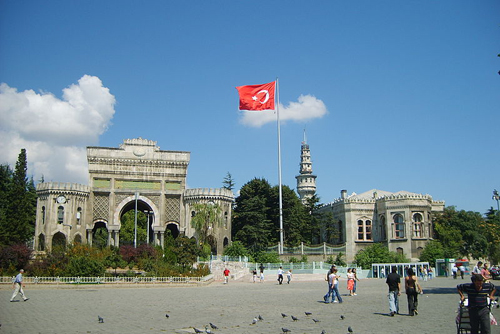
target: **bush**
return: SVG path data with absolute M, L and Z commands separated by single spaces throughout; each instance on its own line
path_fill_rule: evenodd
M 262 263 L 280 263 L 281 261 L 277 252 L 269 252 L 271 253 L 263 252 L 259 252 L 255 254 L 254 257 L 255 262 Z
M 0 272 L 4 275 L 11 275 L 17 273 L 18 270 L 22 268 L 26 269 L 31 258 L 32 254 L 32 250 L 23 244 L 14 245 L 6 246 L 0 248 Z
M 75 277 L 79 276 L 84 277 L 88 277 L 103 276 L 105 272 L 105 267 L 102 261 L 83 256 L 75 257 L 70 259 L 68 265 L 64 274 L 70 277 L 74 276 Z
M 240 241 L 233 241 L 232 244 L 225 248 L 224 251 L 223 255 L 231 257 L 248 256 L 249 254 L 248 250 L 245 247 Z
M 289 263 L 299 263 L 300 261 L 300 260 L 294 257 L 290 257 L 289 259 Z

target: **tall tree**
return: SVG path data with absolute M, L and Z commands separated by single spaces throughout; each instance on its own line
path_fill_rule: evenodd
M 234 180 L 231 175 L 228 171 L 223 181 L 223 188 L 233 191 L 235 184 Z
M 481 226 L 481 232 L 485 235 L 488 242 L 488 258 L 491 263 L 500 263 L 500 217 L 499 212 L 491 207 L 486 214 L 486 218 L 484 222 Z
M 27 172 L 27 157 L 25 149 L 21 149 L 12 178 L 8 195 L 5 213 L 6 217 L 5 221 L 0 232 L 0 243 L 5 244 L 11 244 L 27 242 L 33 238 L 33 234 L 36 216 L 36 196 L 33 196 L 33 189 L 29 190 L 35 186 L 28 183 Z
M 268 213 L 270 205 L 271 186 L 267 180 L 255 178 L 243 185 L 240 191 L 240 195 L 235 200 L 236 205 L 233 214 L 232 230 L 233 236 L 233 240 L 239 240 L 248 248 L 254 251 L 257 251 L 271 245 L 271 236 L 273 228 L 272 222 L 268 217 Z

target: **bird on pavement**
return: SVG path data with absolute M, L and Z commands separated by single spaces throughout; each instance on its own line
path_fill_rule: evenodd
M 282 328 L 282 332 L 285 333 L 291 332 L 292 331 L 286 328 Z
M 212 334 L 213 332 L 207 327 L 209 326 L 205 326 L 205 332 L 208 334 Z
M 312 319 L 315 323 L 320 322 L 320 320 L 314 318 Z
M 293 321 L 297 321 L 298 319 L 298 318 L 292 315 L 291 317 Z
M 167 318 L 169 318 L 169 315 L 167 314 L 164 316 Z
M 281 313 L 281 315 L 283 318 L 287 317 L 287 315 L 283 313 Z
M 212 323 L 209 323 L 212 329 L 218 329 L 218 327 Z
M 195 333 L 201 334 L 199 333 L 203 333 L 205 332 L 194 327 L 191 327 L 194 329 Z
M 304 312 L 306 316 L 312 315 L 312 313 L 310 312 Z
M 326 331 L 324 330 L 322 330 L 321 334 L 326 334 Z
M 256 319 L 255 317 L 252 321 L 251 325 L 253 325 L 257 323 L 258 321 L 257 317 Z
M 104 321 L 104 319 L 98 315 L 98 321 L 99 323 L 103 323 Z
M 346 316 L 342 315 L 339 317 L 343 320 L 346 318 L 344 317 Z
M 262 316 L 260 315 L 259 314 L 258 318 L 261 322 L 262 321 L 264 320 Z
M 349 325 L 348 330 L 348 332 L 351 333 L 353 333 L 353 331 L 351 327 Z

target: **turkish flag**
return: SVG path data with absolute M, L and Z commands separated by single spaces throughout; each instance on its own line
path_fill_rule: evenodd
M 264 110 L 274 110 L 275 106 L 275 80 L 274 82 L 258 85 L 254 85 L 240 86 L 235 88 L 239 91 L 240 101 L 239 110 L 259 111 Z

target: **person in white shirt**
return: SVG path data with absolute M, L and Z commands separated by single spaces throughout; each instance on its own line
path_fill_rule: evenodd
M 283 280 L 283 270 L 281 266 L 280 267 L 278 270 L 278 279 L 277 279 L 280 285 L 282 284 Z
M 20 293 L 24 301 L 27 301 L 29 298 L 26 297 L 23 290 L 23 287 L 25 287 L 25 284 L 23 282 L 23 276 L 24 270 L 22 269 L 20 269 L 19 273 L 15 278 L 13 285 L 13 286 L 15 289 L 10 301 L 13 302 L 15 297 Z

